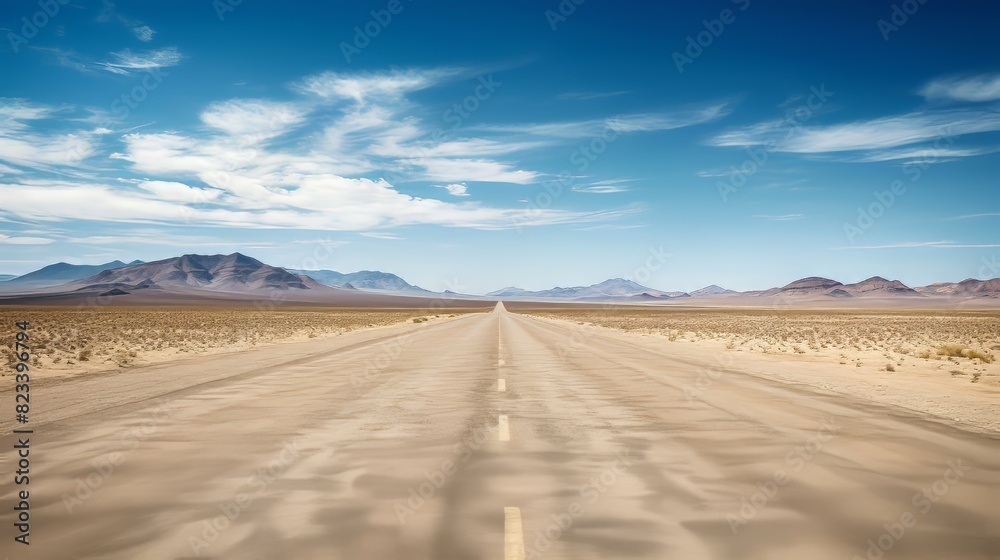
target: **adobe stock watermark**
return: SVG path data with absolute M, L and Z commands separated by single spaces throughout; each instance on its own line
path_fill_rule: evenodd
M 579 6 L 585 3 L 586 0 L 561 0 L 555 10 L 549 9 L 544 12 L 544 16 L 552 31 L 556 31 L 559 24 L 566 22 L 570 16 L 574 14 Z
M 691 64 L 705 52 L 723 33 L 727 27 L 736 21 L 737 13 L 732 9 L 724 8 L 715 19 L 701 21 L 704 29 L 696 34 L 687 36 L 684 52 L 676 51 L 672 52 L 672 59 L 679 74 L 683 73 L 686 66 Z M 741 13 L 750 6 L 750 0 L 730 0 Z
M 533 545 L 526 552 L 526 559 L 539 558 L 575 524 L 576 520 L 585 514 L 589 506 L 593 506 L 619 481 L 619 477 L 625 474 L 633 465 L 633 460 L 630 456 L 630 450 L 626 450 L 615 453 L 615 458 L 608 462 L 606 467 L 598 475 L 594 476 L 578 490 L 580 499 L 570 503 L 564 512 L 551 514 L 551 522 L 543 529 L 536 530 Z
M 903 180 L 897 179 L 891 182 L 888 190 L 878 191 L 873 191 L 874 201 L 867 206 L 857 208 L 858 215 L 853 222 L 845 222 L 842 227 L 849 243 L 854 244 L 860 236 L 864 235 L 907 191 L 907 187 Z M 934 162 L 939 161 L 939 154 L 948 147 L 952 146 L 955 141 L 950 128 L 946 128 L 936 139 L 928 155 L 922 157 L 918 160 L 904 165 L 902 171 L 912 184 L 918 181 Z
M 21 26 L 18 33 L 13 30 L 7 32 L 7 38 L 14 54 L 19 54 L 22 46 L 26 45 L 59 14 L 63 6 L 68 4 L 70 0 L 39 0 L 37 4 L 39 9 L 30 16 L 21 17 Z
M 775 498 L 782 487 L 786 486 L 792 479 L 793 475 L 800 471 L 821 452 L 825 444 L 829 442 L 839 431 L 835 418 L 831 417 L 822 422 L 820 428 L 802 445 L 796 446 L 785 455 L 784 461 L 786 468 L 777 468 L 769 479 L 757 482 L 755 491 L 739 500 L 740 506 L 737 511 L 726 514 L 726 519 L 733 534 L 737 534 L 739 529 L 747 524 Z
M 341 41 L 339 48 L 347 63 L 353 63 L 353 57 L 361 54 L 372 42 L 376 38 L 391 24 L 395 17 L 404 11 L 405 6 L 401 0 L 389 0 L 384 8 L 370 11 L 371 19 L 364 24 L 353 28 L 354 34 L 351 42 Z
M 922 516 L 926 516 L 948 493 L 953 486 L 959 483 L 971 467 L 963 463 L 962 459 L 947 461 L 948 467 L 941 477 L 912 496 L 911 503 L 914 509 L 903 511 L 895 520 L 883 524 L 884 531 L 878 536 L 867 541 L 867 546 L 864 555 L 855 554 L 851 560 L 879 560 L 905 536 L 908 530 L 914 527 Z
M 701 404 L 703 395 L 713 387 L 716 381 L 720 379 L 725 369 L 732 368 L 735 360 L 729 353 L 724 355 L 716 355 L 715 359 L 718 367 L 706 367 L 700 370 L 693 384 L 686 384 L 682 389 L 690 404 L 694 405 Z
M 162 422 L 171 416 L 170 401 L 163 399 L 153 409 L 153 416 L 144 420 L 136 426 L 120 431 L 119 440 L 123 443 L 127 443 L 131 446 L 123 451 L 116 451 L 107 453 L 91 461 L 92 470 L 87 475 L 77 478 L 74 493 L 63 493 L 61 498 L 67 513 L 73 514 L 75 509 L 83 505 L 97 490 L 101 488 L 120 466 L 124 464 L 129 454 L 137 449 L 145 441 L 158 431 Z
M 224 21 L 227 14 L 235 11 L 235 8 L 242 4 L 243 0 L 213 0 L 212 6 L 220 22 Z
M 614 124 L 617 122 L 612 119 L 598 135 L 594 137 L 588 142 L 580 146 L 570 154 L 570 163 L 574 165 L 576 171 L 582 173 L 608 149 L 609 145 L 619 139 L 622 133 L 622 129 Z
M 894 3 L 891 7 L 891 12 L 888 20 L 884 19 L 877 20 L 876 24 L 885 41 L 889 40 L 891 34 L 900 30 L 900 28 L 910 21 L 910 17 L 917 13 L 921 6 L 925 4 L 928 0 L 905 0 L 899 4 Z
M 447 482 L 452 477 L 458 472 L 462 465 L 466 464 L 472 457 L 491 437 L 498 430 L 498 426 L 489 420 L 475 428 L 469 436 L 453 446 L 452 451 L 452 458 L 442 461 L 438 468 L 424 473 L 425 480 L 415 487 L 409 488 L 407 498 L 393 503 L 393 509 L 398 521 L 403 526 L 406 522 L 407 518 L 413 516 L 426 505 Z
M 835 93 L 826 89 L 825 84 L 817 86 L 811 86 L 804 103 L 786 111 L 785 116 L 779 123 L 775 137 L 770 138 L 761 144 L 748 146 L 745 150 L 747 157 L 739 167 L 731 166 L 726 174 L 727 180 L 718 180 L 715 185 L 723 202 L 727 202 L 730 195 L 737 192 L 746 184 L 749 179 L 763 168 L 769 160 L 770 154 L 780 146 L 781 142 L 790 138 L 797 133 L 800 127 L 812 118 L 814 114 L 824 106 Z
M 197 557 L 214 542 L 218 539 L 221 534 L 233 525 L 246 510 L 250 508 L 256 499 L 260 498 L 271 484 L 282 476 L 290 465 L 300 456 L 301 452 L 296 441 L 288 441 L 276 457 L 255 471 L 247 480 L 246 484 L 250 491 L 238 493 L 232 500 L 219 504 L 220 514 L 210 519 L 204 520 L 201 533 L 197 536 L 190 536 L 188 540 L 193 555 Z
M 147 99 L 150 93 L 158 88 L 169 74 L 158 67 L 146 70 L 147 75 L 142 78 L 141 82 L 113 101 L 110 108 L 113 114 L 120 119 L 125 119 L 130 115 L 131 111 L 135 109 L 143 102 Z
M 486 75 L 481 75 L 477 77 L 478 84 L 475 87 L 472 94 L 467 95 L 462 101 L 454 103 L 450 108 L 444 111 L 442 117 L 445 122 L 451 124 L 451 130 L 459 129 L 467 118 L 473 113 L 479 109 L 481 103 L 489 99 L 503 83 L 495 80 L 492 73 Z
M 985 257 L 981 257 L 982 266 L 979 268 L 977 278 L 981 280 L 987 280 L 1000 276 L 1000 263 L 996 254 L 992 254 L 989 258 Z
M 312 253 L 300 261 L 296 270 L 317 270 L 334 255 L 335 250 L 342 243 L 328 237 L 314 241 Z M 256 299 L 253 304 L 255 308 L 264 311 L 274 311 L 277 305 L 289 299 L 289 289 L 270 293 L 264 298 Z M 184 206 L 183 211 L 186 220 L 190 219 L 191 207 Z M 205 195 L 199 191 L 199 195 L 192 197 L 196 199 Z
M 392 338 L 379 344 L 379 353 L 373 358 L 366 360 L 363 371 L 352 374 L 350 380 L 353 388 L 357 394 L 362 393 L 366 386 L 378 380 L 382 375 L 401 354 L 416 333 L 411 331 Z M 440 296 L 431 300 L 429 304 L 421 309 L 426 310 L 429 314 L 445 309 L 448 303 L 456 300 L 444 296 Z M 450 292 L 461 293 L 465 288 L 457 278 L 445 280 L 445 290 Z
M 534 218 L 539 216 L 547 209 L 564 193 L 567 188 L 572 188 L 576 183 L 578 176 L 569 170 L 563 170 L 552 179 L 543 183 L 542 190 L 528 200 L 521 214 L 514 222 L 514 228 L 520 233 L 521 229 L 531 223 Z M 569 159 L 570 163 L 574 165 L 576 173 L 582 173 L 608 149 L 609 145 L 616 141 L 625 131 L 616 125 L 618 121 L 611 119 L 597 136 L 593 137 L 589 142 L 581 145 L 570 154 Z
M 663 268 L 670 256 L 662 246 L 656 247 L 650 246 L 647 251 L 647 255 L 642 265 L 636 267 L 630 274 L 625 276 L 625 280 L 644 283 L 652 277 L 653 273 Z M 573 352 L 586 347 L 586 340 L 585 335 L 597 330 L 593 324 L 578 324 L 574 323 L 571 327 L 569 338 L 561 343 L 557 351 L 559 357 L 564 358 Z M 618 303 L 611 302 L 601 303 L 600 310 L 605 311 L 617 309 L 621 307 Z
M 146 70 L 146 74 L 139 83 L 112 101 L 109 107 L 113 116 L 105 116 L 97 127 L 98 134 L 110 134 L 115 125 L 129 117 L 132 111 L 148 98 L 150 93 L 161 85 L 168 73 L 157 67 Z M 64 153 L 66 164 L 73 164 L 89 156 L 89 143 L 82 142 L 75 144 L 73 148 Z

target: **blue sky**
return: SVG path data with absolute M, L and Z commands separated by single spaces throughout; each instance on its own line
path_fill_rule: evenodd
M 56 261 L 88 263 L 239 251 L 288 268 L 382 269 L 427 288 L 480 293 L 510 285 L 531 289 L 594 283 L 609 277 L 630 277 L 661 290 L 693 290 L 713 282 L 735 290 L 766 288 L 812 274 L 853 282 L 876 274 L 914 284 L 1000 276 L 1000 212 L 996 178 L 1000 162 L 1000 7 L 980 2 L 769 2 L 746 0 L 699 2 L 508 1 L 495 3 L 392 1 L 320 3 L 242 0 L 154 3 L 7 1 L 0 10 L 0 66 L 0 272 L 22 273 Z

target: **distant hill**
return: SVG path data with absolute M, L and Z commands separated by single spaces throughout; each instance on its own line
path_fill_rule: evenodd
M 280 268 L 267 265 L 255 259 L 239 253 L 227 255 L 198 255 L 190 254 L 163 260 L 104 270 L 94 275 L 71 282 L 65 287 L 76 291 L 97 289 L 111 291 L 117 289 L 129 292 L 139 289 L 191 289 L 236 292 L 263 290 L 308 290 L 317 285 L 314 281 Z
M 988 280 L 979 280 L 970 278 L 956 283 L 951 283 L 947 282 L 930 284 L 930 285 L 916 288 L 916 291 L 926 295 L 977 297 L 996 298 L 1000 297 L 1000 278 L 996 278 Z
M 369 290 L 416 294 L 431 294 L 428 290 L 410 284 L 395 274 L 378 271 L 369 271 L 365 270 L 351 273 L 342 273 L 331 270 L 303 270 L 289 269 L 294 273 L 308 276 L 321 284 L 329 286 L 351 289 Z
M 775 288 L 759 292 L 748 292 L 752 295 L 786 297 L 801 299 L 854 298 L 858 297 L 867 298 L 880 298 L 906 296 L 911 297 L 922 297 L 920 293 L 897 280 L 888 280 L 879 276 L 875 276 L 852 284 L 844 284 L 838 281 L 821 277 L 808 277 L 797 280 L 780 288 Z
M 732 290 L 729 290 L 713 284 L 697 290 L 690 292 L 690 296 L 695 297 L 738 293 Z
M 494 297 L 515 296 L 529 292 L 527 290 L 516 287 L 505 287 L 505 288 L 487 293 L 486 296 Z
M 844 285 L 837 281 L 820 277 L 807 277 L 795 281 L 777 289 L 780 292 L 791 294 L 802 294 L 821 293 Z
M 143 261 L 133 261 L 131 264 L 116 260 L 99 265 L 75 265 L 63 262 L 56 263 L 6 281 L 5 287 L 15 288 L 37 288 L 55 286 L 94 275 L 106 270 L 116 269 L 131 265 L 138 264 Z
M 588 286 L 566 287 L 556 287 L 548 290 L 532 291 L 511 287 L 488 293 L 487 296 L 496 297 L 541 299 L 588 300 L 599 300 L 637 298 L 644 300 L 661 299 L 671 299 L 690 296 L 683 292 L 667 292 L 650 288 L 622 278 L 613 278 Z
M 0 282 L 4 282 L 18 277 L 16 276 L 18 275 L 1 274 L 0 275 Z
M 844 290 L 855 296 L 870 296 L 877 295 L 881 296 L 894 295 L 919 296 L 918 292 L 897 280 L 888 280 L 879 276 L 875 276 L 857 283 L 845 285 Z

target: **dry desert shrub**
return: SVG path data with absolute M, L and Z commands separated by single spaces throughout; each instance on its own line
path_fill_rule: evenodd
M 0 307 L 0 350 L 7 365 L 0 374 L 10 374 L 16 361 L 13 351 L 16 321 L 29 321 L 30 351 L 34 361 L 43 366 L 72 370 L 73 365 L 82 362 L 89 366 L 124 367 L 148 362 L 153 355 L 201 353 L 225 348 L 250 346 L 290 340 L 302 340 L 339 334 L 360 328 L 385 326 L 406 321 L 426 314 L 426 310 L 316 309 L 277 309 L 150 307 L 104 307 L 76 308 L 40 307 L 22 308 Z M 456 310 L 452 315 L 474 311 Z
M 903 358 L 931 361 L 944 360 L 978 360 L 985 364 L 993 363 L 995 357 L 985 349 L 1000 350 L 1000 312 L 967 310 L 942 312 L 897 310 L 890 311 L 762 309 L 620 308 L 610 309 L 514 310 L 520 312 L 629 331 L 657 333 L 676 343 L 701 340 L 716 341 L 728 349 L 787 355 L 822 356 L 861 368 L 864 363 L 899 362 L 884 370 L 893 372 L 897 366 L 910 367 L 910 363 L 903 364 Z M 845 352 L 853 352 L 865 358 L 864 362 L 857 356 L 849 359 Z

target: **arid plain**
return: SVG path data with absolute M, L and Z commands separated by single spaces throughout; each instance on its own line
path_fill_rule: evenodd
M 114 309 L 4 308 L 4 320 L 30 319 L 37 348 L 32 407 L 37 450 L 32 483 L 43 490 L 31 505 L 37 542 L 27 558 L 122 558 L 271 558 L 285 553 L 304 558 L 816 558 L 995 558 L 1000 545 L 996 504 L 1000 498 L 997 351 L 1000 317 L 993 312 L 599 308 L 543 309 L 534 303 L 478 309 L 399 310 L 118 308 Z M 14 380 L 7 374 L 0 385 L 0 398 L 12 398 Z M 16 487 L 4 479 L 0 499 L 11 500 Z M 9 435 L 12 420 L 1 418 L 0 427 Z

